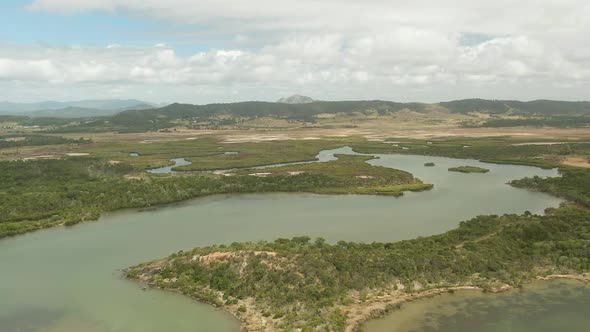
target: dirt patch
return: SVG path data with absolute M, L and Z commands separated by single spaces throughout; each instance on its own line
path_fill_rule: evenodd
M 59 158 L 58 156 L 54 155 L 41 155 L 39 156 L 34 156 L 30 157 L 22 158 L 22 160 L 29 160 L 46 159 L 52 159 Z
M 586 168 L 590 168 L 590 163 L 588 157 L 576 156 L 569 156 L 560 161 L 560 163 L 566 165 L 570 166 Z
M 200 256 L 202 255 L 196 255 L 191 258 L 191 261 L 197 261 L 197 260 L 201 262 L 208 263 L 215 261 L 220 261 L 224 260 L 244 254 L 247 252 L 242 251 L 235 252 L 214 252 L 206 255 Z M 266 251 L 248 251 L 247 253 L 256 255 L 256 256 L 264 254 L 268 256 L 274 257 L 278 254 L 276 252 Z
M 569 142 L 527 142 L 525 143 L 516 143 L 511 145 L 515 146 L 519 146 L 536 145 L 555 145 L 566 144 Z
M 277 140 L 296 140 L 311 137 L 327 138 L 334 137 L 362 137 L 372 141 L 384 141 L 391 138 L 404 138 L 425 139 L 449 137 L 499 137 L 504 136 L 530 138 L 561 139 L 590 139 L 590 130 L 550 128 L 462 128 L 452 125 L 419 126 L 410 124 L 398 124 L 385 121 L 381 122 L 370 121 L 355 128 L 298 128 L 286 130 L 268 130 L 260 132 L 230 130 L 217 132 L 223 143 L 231 143 L 259 142 Z
M 270 175 L 272 175 L 272 173 L 268 172 L 258 172 L 260 173 L 255 173 L 247 174 L 251 176 L 262 177 L 266 177 Z

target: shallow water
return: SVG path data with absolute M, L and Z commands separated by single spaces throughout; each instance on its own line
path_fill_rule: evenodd
M 364 327 L 364 332 L 470 332 L 474 331 L 483 332 L 585 332 L 589 330 L 590 300 L 590 286 L 574 281 L 553 281 L 549 282 L 539 282 L 526 286 L 524 290 L 515 290 L 498 294 L 487 294 L 477 291 L 460 291 L 453 294 L 447 294 L 404 304 L 401 310 L 397 310 L 382 318 L 367 322 Z
M 540 214 L 545 208 L 558 206 L 561 200 L 545 194 L 513 188 L 505 184 L 508 180 L 531 176 L 556 176 L 556 171 L 520 166 L 482 164 L 476 161 L 417 156 L 384 155 L 370 163 L 407 170 L 426 182 L 435 184 L 434 190 L 418 193 L 409 193 L 400 198 L 374 196 L 326 196 L 307 194 L 270 194 L 213 196 L 155 209 L 121 211 L 105 215 L 97 222 L 86 223 L 70 228 L 55 228 L 0 241 L 0 332 L 22 331 L 41 332 L 76 331 L 104 332 L 197 331 L 238 331 L 238 322 L 226 313 L 176 294 L 154 290 L 141 291 L 139 285 L 122 279 L 120 269 L 145 261 L 165 256 L 177 250 L 212 244 L 304 235 L 324 237 L 330 241 L 393 241 L 440 233 L 456 227 L 458 222 L 480 214 L 522 213 L 526 210 Z M 467 174 L 448 172 L 446 168 L 461 165 L 483 166 L 492 170 L 486 174 Z M 331 160 L 334 153 L 348 153 L 350 148 L 322 152 L 322 159 Z M 424 162 L 435 161 L 436 167 L 423 167 Z
M 173 168 L 192 164 L 192 162 L 183 158 L 175 158 L 170 160 L 174 162 L 174 165 L 169 166 L 165 166 L 153 169 L 148 170 L 149 173 L 159 174 L 174 173 Z

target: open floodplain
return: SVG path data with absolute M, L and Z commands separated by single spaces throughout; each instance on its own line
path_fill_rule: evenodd
M 41 331 L 45 332 L 78 331 L 105 332 L 134 331 L 239 331 L 239 322 L 227 313 L 178 294 L 151 289 L 143 291 L 140 285 L 124 279 L 122 270 L 137 263 L 165 256 L 181 249 L 239 241 L 272 240 L 277 238 L 303 235 L 326 238 L 330 243 L 341 240 L 364 242 L 383 241 L 390 242 L 441 233 L 457 227 L 458 222 L 478 215 L 531 212 L 540 215 L 547 207 L 557 207 L 563 200 L 547 194 L 514 188 L 506 184 L 510 180 L 534 176 L 553 177 L 558 175 L 556 170 L 523 166 L 488 164 L 470 160 L 408 155 L 378 155 L 370 164 L 405 170 L 427 183 L 435 184 L 432 190 L 406 194 L 400 198 L 379 196 L 292 194 L 280 193 L 212 196 L 152 209 L 126 210 L 103 215 L 99 221 L 81 224 L 71 228 L 58 227 L 0 241 L 0 259 L 2 266 L 0 277 L 0 319 L 3 331 Z M 443 296 L 415 304 L 436 307 L 431 316 L 420 316 L 412 309 L 395 312 L 391 317 L 414 317 L 413 324 L 418 324 L 424 319 L 435 319 L 443 331 L 469 331 L 469 320 L 491 321 L 514 305 L 511 293 L 491 298 L 490 308 L 478 301 L 482 295 L 472 295 L 478 306 L 469 306 L 478 312 L 445 309 L 437 306 L 458 306 L 453 300 L 459 296 L 470 297 L 462 294 Z M 556 303 L 564 303 L 560 310 L 569 311 L 568 319 L 588 323 L 587 306 L 579 305 L 580 297 L 569 295 L 580 292 L 580 285 L 560 285 L 562 291 L 545 296 L 557 300 L 537 302 L 534 313 L 555 310 Z M 488 331 L 505 331 L 508 324 L 534 331 L 538 320 L 515 320 L 486 325 Z M 367 324 L 368 331 L 413 331 L 415 325 L 393 330 L 388 320 Z M 481 166 L 491 171 L 484 174 L 468 174 L 449 172 L 449 168 L 464 165 Z M 350 149 L 338 149 L 322 155 L 350 153 Z M 434 162 L 436 167 L 423 167 L 427 162 Z M 534 298 L 539 291 L 534 290 L 527 296 Z M 529 303 L 528 297 L 517 301 Z

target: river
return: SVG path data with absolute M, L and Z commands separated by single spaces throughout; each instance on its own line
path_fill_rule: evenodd
M 142 291 L 138 285 L 121 278 L 121 269 L 148 260 L 166 256 L 172 252 L 197 246 L 302 235 L 321 236 L 330 241 L 393 241 L 440 233 L 456 227 L 458 222 L 482 214 L 522 213 L 526 210 L 541 214 L 546 207 L 557 207 L 562 200 L 548 195 L 509 187 L 505 182 L 527 176 L 557 176 L 557 171 L 521 166 L 485 164 L 470 160 L 404 155 L 383 155 L 369 163 L 407 170 L 424 181 L 436 185 L 432 191 L 409 193 L 400 198 L 373 196 L 327 196 L 308 194 L 261 194 L 212 196 L 154 209 L 120 211 L 103 215 L 98 222 L 89 222 L 69 228 L 54 228 L 0 241 L 0 332 L 50 332 L 87 331 L 91 332 L 212 331 L 238 331 L 238 322 L 226 313 L 180 295 L 156 290 Z M 482 166 L 491 170 L 485 174 L 467 174 L 448 172 L 447 168 L 462 165 Z M 322 159 L 331 160 L 334 153 L 351 153 L 349 148 L 322 152 Z M 435 162 L 436 167 L 423 167 L 429 161 Z

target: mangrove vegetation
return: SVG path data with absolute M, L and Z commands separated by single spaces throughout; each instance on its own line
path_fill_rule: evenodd
M 448 171 L 454 172 L 467 173 L 485 173 L 489 172 L 489 169 L 484 168 L 475 166 L 457 166 L 459 167 L 454 167 L 448 168 Z
M 399 196 L 405 191 L 417 191 L 431 189 L 432 185 L 423 183 L 406 172 L 385 167 L 371 166 L 364 161 L 370 157 L 341 156 L 342 159 L 326 163 L 313 163 L 279 168 L 268 176 L 256 168 L 230 174 L 215 174 L 207 172 L 187 173 L 180 175 L 161 175 L 149 174 L 126 163 L 109 161 L 90 157 L 76 157 L 41 160 L 0 161 L 0 238 L 57 225 L 72 225 L 81 221 L 97 219 L 103 212 L 126 208 L 139 208 L 175 202 L 192 198 L 215 194 L 233 193 L 282 192 L 307 192 L 325 194 L 375 194 Z

